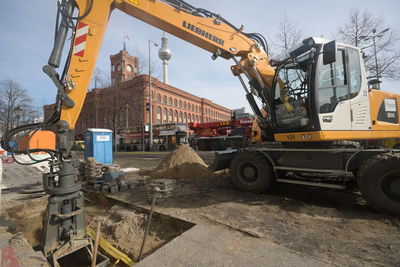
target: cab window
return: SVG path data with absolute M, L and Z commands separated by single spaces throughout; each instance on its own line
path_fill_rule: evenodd
M 357 50 L 353 48 L 349 48 L 347 49 L 349 60 L 349 73 L 350 89 L 349 98 L 353 98 L 353 97 L 357 96 L 360 91 L 361 87 L 361 76 L 360 59 L 358 50 Z
M 348 99 L 348 86 L 347 75 L 345 51 L 343 48 L 343 50 L 339 49 L 336 53 L 336 62 L 327 65 L 323 65 L 322 60 L 319 60 L 318 66 L 317 77 L 317 84 L 319 99 L 318 98 L 319 113 L 329 113 L 334 111 L 338 103 Z

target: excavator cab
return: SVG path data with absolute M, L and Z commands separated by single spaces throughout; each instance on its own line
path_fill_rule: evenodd
M 352 139 L 378 138 L 373 130 L 375 124 L 379 124 L 379 118 L 374 121 L 370 113 L 372 101 L 374 109 L 379 109 L 382 104 L 389 107 L 389 112 L 393 109 L 393 114 L 383 114 L 383 118 L 397 116 L 398 102 L 393 94 L 380 91 L 369 92 L 362 56 L 359 49 L 348 45 L 338 43 L 321 38 L 306 38 L 302 44 L 290 52 L 290 56 L 277 66 L 272 89 L 272 106 L 271 111 L 275 129 L 275 140 L 287 142 L 348 140 L 350 131 Z M 397 133 L 387 131 L 384 135 L 389 138 Z M 391 121 L 394 125 L 398 125 L 398 118 Z M 368 131 L 369 133 L 357 133 L 360 131 Z M 372 100 L 373 96 L 378 102 Z

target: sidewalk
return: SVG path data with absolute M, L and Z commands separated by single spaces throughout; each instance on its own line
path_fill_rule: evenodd
M 325 263 L 306 257 L 300 255 L 288 249 L 279 246 L 271 242 L 246 236 L 238 232 L 230 231 L 221 227 L 198 224 L 159 249 L 154 253 L 150 255 L 135 266 L 139 267 L 164 266 L 178 267 L 179 266 L 265 266 L 302 266 L 306 267 L 317 266 L 330 266 Z

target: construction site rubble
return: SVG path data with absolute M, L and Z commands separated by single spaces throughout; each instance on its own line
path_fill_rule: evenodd
M 95 158 L 88 157 L 86 161 L 80 160 L 78 168 L 78 180 L 84 184 L 86 189 L 94 190 L 99 191 L 103 191 L 107 193 L 113 193 L 122 192 L 126 191 L 135 186 L 133 183 L 127 183 L 124 179 L 126 174 L 121 169 L 118 164 L 104 164 L 97 162 Z
M 150 187 L 147 194 L 147 199 L 149 203 L 151 203 L 155 193 L 156 195 L 157 193 L 156 204 L 159 204 L 158 205 L 163 203 L 169 199 L 173 194 L 174 188 L 175 190 L 176 181 L 171 179 L 155 179 L 150 182 L 149 187 Z

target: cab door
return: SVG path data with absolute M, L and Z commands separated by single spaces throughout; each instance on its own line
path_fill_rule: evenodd
M 351 100 L 351 106 L 352 130 L 367 130 L 371 129 L 370 105 L 367 81 L 365 75 L 365 70 L 361 61 L 361 55 L 358 49 L 349 47 L 346 49 L 348 56 L 348 61 L 349 93 L 349 97 Z
M 327 130 L 352 130 L 351 107 L 351 103 L 349 99 L 348 67 L 346 63 L 346 48 L 342 47 L 338 47 L 336 54 L 336 62 L 324 65 L 321 57 L 318 63 L 316 82 L 317 106 L 320 125 L 322 131 Z

